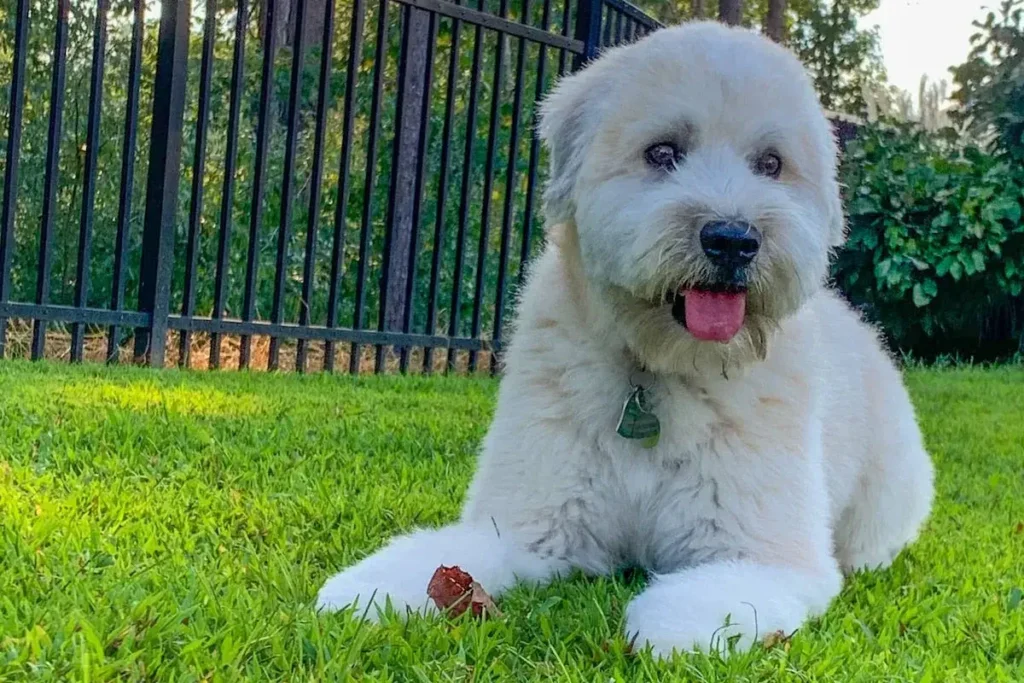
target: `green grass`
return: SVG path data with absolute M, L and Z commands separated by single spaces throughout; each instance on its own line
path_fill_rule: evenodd
M 901 555 L 891 570 L 855 576 L 825 616 L 805 626 L 789 643 L 729 658 L 689 656 L 661 665 L 643 653 L 631 655 L 622 637 L 623 608 L 643 580 L 569 578 L 542 589 L 518 588 L 499 601 L 506 618 L 490 622 L 419 620 L 362 626 L 352 614 L 317 616 L 311 602 L 326 576 L 378 547 L 389 535 L 416 525 L 437 525 L 454 519 L 493 405 L 496 385 L 490 380 L 205 374 L 7 363 L 0 363 L 0 680 L 102 680 L 114 678 L 169 680 L 342 680 L 809 681 L 1024 681 L 1024 368 L 911 370 L 909 380 L 938 472 L 938 506 L 920 542 Z

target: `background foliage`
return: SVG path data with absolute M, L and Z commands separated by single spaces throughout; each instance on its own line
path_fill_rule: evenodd
M 849 213 L 850 243 L 837 259 L 834 280 L 871 320 L 882 324 L 893 347 L 926 356 L 942 353 L 999 357 L 1021 346 L 1024 311 L 1021 294 L 1021 195 L 1024 154 L 1024 33 L 1020 24 L 1024 0 L 1002 0 L 1000 8 L 978 21 L 969 60 L 953 69 L 953 106 L 943 112 L 941 83 L 928 92 L 929 114 L 916 117 L 923 125 L 884 117 L 912 118 L 910 99 L 887 85 L 876 33 L 862 21 L 880 0 L 792 0 L 786 5 L 784 41 L 805 60 L 826 108 L 875 119 L 849 148 L 842 169 Z M 491 334 L 505 199 L 509 194 L 509 275 L 502 294 L 514 294 L 525 223 L 539 221 L 538 205 L 525 205 L 536 91 L 548 89 L 567 57 L 547 47 L 544 79 L 536 79 L 540 47 L 526 42 L 515 162 L 510 180 L 507 174 L 519 40 L 503 38 L 504 60 L 497 64 L 498 34 L 462 26 L 458 35 L 448 177 L 440 175 L 448 72 L 455 39 L 453 22 L 438 22 L 416 279 L 413 331 L 425 331 L 431 254 L 440 251 L 438 330 L 445 330 L 453 315 L 451 289 L 459 282 L 458 333 L 467 335 L 475 297 L 481 299 L 481 334 Z M 400 21 L 397 8 L 389 16 L 381 101 L 380 146 L 373 160 L 367 157 L 379 2 L 367 2 L 355 92 L 355 122 L 350 169 L 352 184 L 345 210 L 338 212 L 342 115 L 352 16 L 351 2 L 336 2 L 321 206 L 311 222 L 317 227 L 315 287 L 308 303 L 299 296 L 312 181 L 313 120 L 321 52 L 315 32 L 303 56 L 294 209 L 286 268 L 286 319 L 294 321 L 307 305 L 314 323 L 324 323 L 334 228 L 340 216 L 343 242 L 340 323 L 375 323 L 391 168 Z M 246 33 L 236 189 L 228 216 L 221 216 L 235 10 L 232 1 L 209 0 L 216 14 L 208 137 L 200 218 L 196 314 L 212 312 L 218 226 L 227 218 L 232 224 L 226 315 L 240 314 L 253 201 L 252 183 L 263 37 L 260 2 L 252 2 L 243 18 Z M 74 288 L 96 0 L 71 0 L 51 301 L 69 304 Z M 16 222 L 14 300 L 32 301 L 36 279 L 55 21 L 52 2 L 31 0 L 24 128 Z M 109 10 L 89 304 L 109 306 L 131 30 L 131 2 L 113 0 Z M 270 313 L 280 209 L 294 1 L 286 0 L 274 61 L 267 193 L 262 197 L 263 219 L 257 230 L 257 317 Z M 150 0 L 144 33 L 138 142 L 133 152 L 136 174 L 131 214 L 127 307 L 133 307 L 139 258 L 159 2 Z M 193 18 L 172 307 L 180 307 L 193 174 L 204 7 L 197 2 Z M 0 4 L 0 145 L 7 133 L 14 3 Z M 363 212 L 369 216 L 368 307 L 362 322 L 352 319 Z M 645 0 L 642 7 L 667 23 L 715 10 L 709 4 L 685 0 Z M 743 5 L 743 23 L 755 28 L 764 22 L 770 0 L 750 0 Z M 510 2 L 510 16 L 540 27 L 542 4 L 533 1 L 527 17 L 519 2 Z M 553 5 L 550 30 L 563 33 L 575 0 Z M 476 39 L 481 41 L 474 126 L 468 125 Z M 493 103 L 496 144 L 492 167 L 484 169 Z M 484 212 L 483 179 L 488 173 L 493 181 L 489 208 Z M 871 93 L 883 92 L 900 106 L 880 106 Z M 364 178 L 370 165 L 378 172 L 369 191 Z M 460 225 L 465 233 L 465 253 L 456 251 Z M 538 182 L 544 182 L 543 150 L 539 150 Z M 499 0 L 485 0 L 483 8 L 497 13 Z M 468 197 L 463 205 L 459 191 L 467 175 Z
M 881 324 L 893 345 L 926 356 L 955 352 L 991 356 L 1016 352 L 1024 322 L 1020 298 L 1024 281 L 1024 173 L 1009 160 L 994 157 L 972 144 L 960 145 L 948 136 L 931 134 L 907 124 L 891 123 L 866 127 L 849 148 L 843 166 L 843 179 L 849 194 L 847 201 L 849 240 L 835 263 L 835 281 L 854 303 L 863 306 L 868 317 Z
M 1024 35 L 1021 22 L 1024 0 L 1004 0 L 998 10 L 977 23 L 968 61 L 952 69 L 956 107 L 949 113 L 958 126 L 930 132 L 914 124 L 890 121 L 866 127 L 849 149 L 843 165 L 850 230 L 850 241 L 836 263 L 836 281 L 853 301 L 864 306 L 868 317 L 882 324 L 893 345 L 929 357 L 941 352 L 997 358 L 1024 349 L 1024 165 Z
M 460 319 L 468 322 L 474 302 L 479 252 L 483 251 L 482 328 L 492 325 L 506 186 L 513 192 L 507 298 L 518 274 L 531 136 L 540 46 L 526 42 L 516 157 L 511 185 L 506 184 L 519 41 L 504 38 L 504 60 L 497 69 L 498 33 L 460 26 L 446 202 L 442 224 L 439 328 L 447 327 L 455 275 L 456 237 L 463 214 L 466 240 L 461 277 Z M 366 200 L 370 222 L 366 324 L 375 324 L 394 136 L 401 16 L 398 4 L 391 3 L 387 24 L 377 155 L 367 159 L 380 2 L 370 1 L 359 29 L 363 41 L 354 96 L 354 131 L 349 169 L 351 188 L 342 218 L 344 247 L 340 291 L 342 324 L 352 324 L 360 232 Z M 300 307 L 309 306 L 313 322 L 324 323 L 340 174 L 342 122 L 352 22 L 352 2 L 336 2 L 321 201 L 317 223 L 315 289 L 311 302 L 299 300 L 312 178 L 313 133 L 321 49 L 318 36 L 303 54 L 300 117 L 286 283 L 287 319 L 296 321 Z M 32 301 L 36 282 L 55 23 L 53 3 L 30 0 L 29 50 L 17 210 L 13 301 Z M 70 19 L 51 302 L 69 305 L 74 290 L 89 89 L 96 1 L 72 0 Z M 114 0 L 109 11 L 104 81 L 89 305 L 109 306 L 112 277 L 131 30 L 131 2 Z M 196 310 L 202 316 L 212 311 L 218 229 L 220 225 L 236 11 L 233 2 L 210 2 L 217 14 L 200 226 Z M 260 4 L 253 2 L 244 18 L 246 33 L 236 185 L 232 203 L 227 316 L 240 315 L 253 202 L 253 179 L 263 46 Z M 263 220 L 257 231 L 257 317 L 270 314 L 280 213 L 290 72 L 294 52 L 289 37 L 274 55 L 271 119 Z M 449 61 L 452 57 L 453 21 L 438 21 L 417 274 L 415 331 L 423 331 L 441 178 L 440 165 Z M 129 308 L 134 305 L 141 242 L 159 1 L 149 0 L 144 37 L 138 143 L 134 152 L 136 179 L 132 201 L 127 292 Z M 191 208 L 203 25 L 206 7 L 195 3 L 190 47 L 172 309 L 181 305 L 188 219 Z M 3 3 L 0 16 L 0 145 L 5 140 L 14 30 L 13 3 Z M 484 216 L 481 192 L 492 110 L 495 114 L 496 146 L 490 173 L 494 180 L 489 211 Z M 475 125 L 467 131 L 475 42 L 481 40 Z M 555 49 L 547 48 L 543 90 L 567 62 Z M 472 175 L 467 204 L 462 207 L 459 192 L 464 172 Z M 556 4 L 551 17 L 552 31 L 561 31 L 562 11 Z M 541 6 L 534 2 L 528 22 L 541 24 Z M 367 192 L 366 171 L 373 164 L 377 180 Z M 468 168 L 464 163 L 467 142 L 472 145 Z M 485 218 L 488 226 L 486 240 L 479 239 Z M 294 0 L 280 3 L 293 11 Z M 497 13 L 497 1 L 487 7 Z

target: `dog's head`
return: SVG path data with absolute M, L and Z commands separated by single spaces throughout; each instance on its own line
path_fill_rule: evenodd
M 837 151 L 832 131 L 803 67 L 791 52 L 754 33 L 707 21 L 659 31 L 637 43 L 611 50 L 578 73 L 563 80 L 544 103 L 540 134 L 550 150 L 551 170 L 544 200 L 548 222 L 576 232 L 580 267 L 635 352 L 653 369 L 675 370 L 693 362 L 694 355 L 739 360 L 765 355 L 770 334 L 782 319 L 794 313 L 824 283 L 831 249 L 844 241 L 844 221 L 835 174 Z

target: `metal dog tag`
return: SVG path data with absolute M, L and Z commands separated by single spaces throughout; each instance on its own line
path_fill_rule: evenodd
M 622 437 L 633 440 L 639 440 L 644 448 L 652 448 L 657 445 L 660 435 L 660 422 L 657 417 L 650 409 L 644 387 L 635 385 L 624 403 L 616 431 Z

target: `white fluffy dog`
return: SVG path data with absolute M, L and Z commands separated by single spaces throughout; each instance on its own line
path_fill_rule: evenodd
M 624 565 L 640 565 L 652 575 L 649 585 L 626 609 L 625 632 L 658 653 L 723 647 L 731 639 L 744 647 L 771 632 L 792 633 L 809 617 L 822 612 L 841 588 L 843 572 L 886 566 L 918 532 L 933 502 L 933 471 L 900 375 L 869 328 L 825 284 L 830 251 L 845 239 L 833 134 L 804 70 L 792 53 L 751 32 L 702 22 L 659 31 L 636 44 L 614 49 L 560 84 L 544 105 L 541 134 L 551 153 L 551 172 L 545 197 L 549 241 L 523 292 L 494 418 L 459 523 L 405 535 L 326 582 L 317 599 L 321 608 L 390 603 L 400 612 L 432 610 L 425 587 L 437 566 L 458 564 L 494 595 L 521 581 L 545 581 L 574 569 L 604 575 Z

